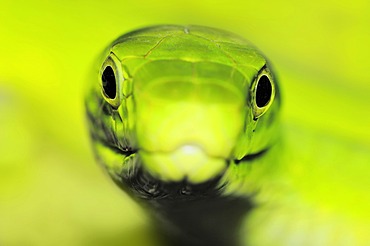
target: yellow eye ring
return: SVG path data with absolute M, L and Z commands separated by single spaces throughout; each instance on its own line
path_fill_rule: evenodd
M 122 93 L 122 85 L 124 80 L 120 60 L 111 52 L 104 62 L 99 74 L 100 78 L 102 95 L 107 102 L 114 108 L 118 108 L 121 102 L 123 96 Z

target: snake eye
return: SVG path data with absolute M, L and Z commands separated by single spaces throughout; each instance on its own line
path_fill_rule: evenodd
M 116 97 L 116 81 L 114 72 L 111 66 L 107 66 L 104 70 L 102 76 L 102 81 L 103 91 L 108 98 L 113 99 Z
M 268 109 L 272 103 L 275 95 L 275 89 L 271 73 L 269 71 L 266 67 L 259 72 L 259 73 L 254 82 L 252 86 L 252 103 L 254 118 L 256 119 L 263 115 Z
M 101 70 L 100 75 L 101 85 L 103 98 L 114 108 L 118 108 L 121 102 L 122 98 L 122 94 L 121 89 L 123 81 L 122 70 L 120 62 L 118 58 L 112 53 L 107 57 L 104 63 Z
M 256 94 L 256 103 L 257 107 L 261 108 L 267 105 L 272 95 L 272 87 L 271 83 L 269 79 L 266 75 L 262 75 L 257 83 Z

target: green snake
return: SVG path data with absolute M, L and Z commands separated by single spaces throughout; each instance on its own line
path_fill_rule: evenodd
M 147 208 L 157 222 L 158 227 L 173 245 L 347 245 L 348 241 L 353 245 L 366 245 L 367 239 L 363 236 L 368 220 L 357 219 L 369 213 L 342 213 L 339 203 L 346 204 L 347 198 L 340 195 L 333 197 L 321 190 L 312 195 L 312 187 L 324 179 L 328 187 L 336 187 L 335 176 L 318 178 L 328 168 L 320 162 L 310 161 L 311 156 L 300 155 L 299 148 L 290 154 L 285 154 L 290 147 L 283 141 L 289 141 L 289 136 L 300 136 L 304 139 L 290 145 L 304 145 L 305 134 L 293 129 L 284 136 L 280 122 L 280 105 L 281 98 L 277 80 L 267 59 L 251 44 L 239 36 L 216 29 L 198 26 L 154 26 L 125 34 L 113 42 L 103 53 L 98 68 L 91 78 L 91 87 L 86 98 L 86 106 L 93 148 L 98 160 L 117 184 Z M 319 145 L 323 149 L 328 149 L 331 143 Z M 312 183 L 302 182 L 308 178 Z

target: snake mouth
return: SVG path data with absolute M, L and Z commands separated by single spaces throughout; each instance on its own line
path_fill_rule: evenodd
M 199 147 L 191 145 L 185 145 L 173 151 L 166 152 L 156 151 L 147 151 L 143 149 L 134 149 L 128 146 L 118 146 L 104 143 L 104 145 L 113 151 L 127 158 L 136 155 L 140 156 L 142 168 L 147 169 L 148 173 L 165 181 L 176 181 L 187 180 L 193 183 L 201 183 L 205 181 L 221 175 L 225 172 L 227 167 L 232 163 L 238 165 L 251 163 L 255 160 L 260 158 L 268 152 L 269 148 L 265 148 L 255 153 L 251 153 L 246 155 L 240 159 L 225 158 L 220 156 L 209 156 Z
M 151 180 L 156 179 L 164 183 L 177 183 L 181 182 L 194 185 L 202 184 L 219 177 L 223 177 L 228 168 L 231 164 L 238 165 L 244 165 L 250 163 L 264 155 L 268 149 L 264 149 L 259 152 L 247 155 L 240 159 L 234 159 L 219 157 L 208 156 L 201 148 L 191 145 L 185 145 L 175 150 L 167 152 L 154 151 L 152 152 L 141 149 L 132 149 L 128 147 L 114 147 L 115 151 L 124 156 L 125 156 L 125 160 L 131 160 L 123 165 L 131 165 L 131 170 L 140 168 L 142 170 L 138 173 L 148 173 L 144 176 L 153 176 Z M 125 166 L 123 169 L 127 169 Z
M 238 164 L 242 162 L 250 162 L 262 156 L 267 152 L 268 152 L 269 148 L 268 147 L 264 149 L 263 149 L 258 152 L 245 155 L 245 156 L 240 159 L 226 159 L 224 160 L 228 163 L 233 162 L 236 164 Z M 139 152 L 141 150 L 139 149 L 133 149 L 127 146 L 123 147 L 114 146 L 106 144 L 103 144 L 113 150 L 114 152 L 122 154 L 124 156 L 128 157 Z

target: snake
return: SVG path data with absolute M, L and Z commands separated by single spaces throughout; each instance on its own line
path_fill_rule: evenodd
M 86 111 L 93 150 L 98 161 L 117 185 L 148 211 L 158 230 L 167 238 L 169 245 L 217 245 L 221 246 L 270 245 L 364 245 L 368 242 L 367 232 L 368 227 L 366 198 L 356 205 L 356 211 L 342 208 L 352 206 L 357 196 L 350 192 L 333 192 L 348 186 L 346 175 L 338 176 L 332 167 L 334 154 L 330 155 L 330 146 L 335 145 L 336 141 L 324 141 L 293 126 L 286 127 L 281 122 L 281 92 L 278 80 L 269 61 L 255 46 L 245 39 L 235 34 L 215 28 L 199 26 L 159 25 L 140 29 L 124 34 L 110 44 L 101 55 L 89 80 L 90 86 L 85 98 Z M 359 170 L 363 166 L 354 164 L 350 169 Z M 329 153 L 319 158 L 318 150 Z

